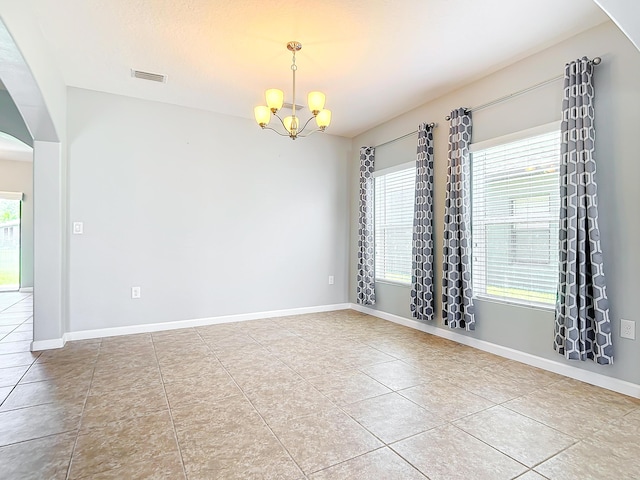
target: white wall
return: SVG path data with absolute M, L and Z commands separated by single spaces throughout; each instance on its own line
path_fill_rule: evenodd
M 33 164 L 29 162 L 3 160 L 0 156 L 0 191 L 22 192 L 24 194 L 22 203 L 21 222 L 21 272 L 20 285 L 22 288 L 27 287 L 33 287 Z
M 76 331 L 339 303 L 347 301 L 348 212 L 347 177 L 350 140 L 322 134 L 294 141 L 263 130 L 248 120 L 187 108 L 85 90 L 69 88 L 70 221 L 84 221 L 84 235 L 72 235 L 70 254 L 70 331 Z M 131 300 L 130 287 L 141 286 L 142 298 Z M 336 285 L 328 285 L 328 275 L 335 275 Z
M 5 85 L 22 116 L 34 141 L 34 292 L 34 348 L 47 348 L 60 344 L 60 338 L 68 328 L 68 265 L 67 206 L 66 112 L 67 103 L 65 83 L 39 27 L 26 2 L 17 2 L 10 0 L 0 0 L 0 78 Z
M 598 366 L 590 362 L 568 362 L 574 366 L 640 384 L 640 339 L 633 341 L 619 338 L 619 318 L 640 321 L 635 299 L 640 291 L 640 251 L 637 246 L 640 235 L 640 191 L 637 187 L 640 170 L 637 151 L 637 116 L 640 109 L 640 54 L 623 34 L 611 22 L 602 25 L 528 58 L 468 86 L 420 107 L 355 138 L 350 171 L 351 198 L 350 301 L 355 302 L 355 271 L 356 267 L 358 163 L 356 148 L 362 145 L 376 145 L 416 129 L 420 122 L 438 122 L 435 132 L 435 224 L 437 309 L 440 313 L 443 214 L 446 176 L 448 123 L 443 119 L 453 108 L 479 105 L 562 74 L 566 62 L 586 55 L 590 57 L 601 56 L 603 61 L 596 69 L 596 141 L 602 242 L 614 333 L 615 362 L 613 366 Z M 477 300 L 476 331 L 467 335 L 549 359 L 564 361 L 552 350 L 554 318 L 553 311 L 525 308 Z M 562 82 L 558 81 L 525 95 L 473 114 L 473 141 L 480 141 L 560 119 Z M 377 309 L 411 319 L 409 288 L 377 283 Z M 376 168 L 415 160 L 416 138 L 413 136 L 376 150 Z M 444 329 L 441 318 L 434 322 Z

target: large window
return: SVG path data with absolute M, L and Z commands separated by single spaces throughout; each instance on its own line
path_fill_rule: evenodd
M 472 218 L 473 262 L 472 267 L 474 292 L 478 296 L 527 304 L 552 306 L 555 302 L 558 272 L 559 165 L 560 151 L 560 132 L 547 126 L 518 136 L 472 146 Z
M 383 170 L 374 174 L 375 178 L 375 270 L 376 280 L 407 284 L 411 283 L 412 247 L 412 235 L 415 189 L 415 164 L 404 165 L 399 167 Z

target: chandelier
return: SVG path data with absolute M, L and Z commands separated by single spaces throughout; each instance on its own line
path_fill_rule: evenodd
M 291 68 L 292 72 L 293 84 L 292 115 L 282 118 L 277 112 L 283 107 L 284 101 L 284 91 L 277 89 L 270 89 L 266 90 L 265 94 L 267 106 L 257 106 L 254 110 L 255 118 L 257 122 L 262 129 L 269 129 L 283 136 L 288 136 L 294 140 L 299 137 L 305 137 L 319 131 L 324 132 L 329 125 L 331 120 L 331 111 L 324 108 L 325 100 L 325 96 L 322 92 L 316 91 L 308 93 L 308 106 L 313 115 L 300 128 L 300 120 L 296 113 L 296 72 L 297 68 L 296 61 L 296 52 L 300 51 L 302 47 L 301 43 L 297 41 L 292 41 L 287 43 L 287 49 L 293 53 Z M 284 133 L 268 126 L 271 119 L 272 114 L 278 119 L 284 128 Z M 318 128 L 307 132 L 305 135 L 302 135 L 308 125 L 314 118 Z

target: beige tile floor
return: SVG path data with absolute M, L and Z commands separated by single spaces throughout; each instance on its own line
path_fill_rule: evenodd
M 0 477 L 11 479 L 355 479 L 631 479 L 640 477 L 640 401 L 350 311 L 342 311 L 68 343 L 63 349 L 31 354 L 28 350 L 32 297 L 14 294 L 0 297 Z

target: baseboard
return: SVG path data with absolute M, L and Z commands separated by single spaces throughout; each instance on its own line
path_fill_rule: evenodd
M 340 304 L 326 305 L 260 312 L 194 319 L 166 322 L 135 325 L 69 332 L 64 335 L 63 344 L 67 341 L 81 340 L 115 336 L 188 328 L 219 324 L 279 317 L 349 309 L 351 304 L 344 303 Z
M 21 287 L 19 290 L 20 293 L 32 293 L 33 291 L 33 287 Z
M 444 338 L 494 354 L 571 378 L 637 398 L 640 398 L 640 385 L 604 375 L 588 371 L 556 361 L 530 354 L 482 340 L 460 334 L 453 330 L 440 328 L 413 319 L 409 319 L 356 304 L 351 304 L 351 309 L 402 325 L 430 334 Z
M 33 341 L 31 343 L 31 351 L 38 351 L 55 349 L 62 348 L 66 342 L 66 338 L 61 338 L 47 340 Z
M 141 333 L 146 333 L 227 323 L 340 310 L 351 309 L 424 332 L 444 338 L 500 356 L 594 385 L 640 399 L 640 385 L 589 371 L 548 359 L 458 333 L 454 330 L 444 329 L 412 319 L 409 319 L 356 304 L 337 304 L 230 315 L 177 321 L 68 332 L 62 338 L 32 342 L 31 347 L 32 351 L 37 351 L 62 348 L 67 341 L 81 340 Z

